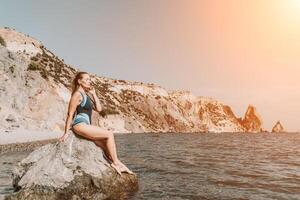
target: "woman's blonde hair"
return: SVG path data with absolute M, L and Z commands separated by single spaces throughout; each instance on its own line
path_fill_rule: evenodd
M 79 86 L 78 80 L 80 80 L 82 78 L 83 74 L 88 74 L 87 72 L 81 71 L 82 72 L 77 72 L 77 73 L 74 78 L 72 82 L 72 95 L 73 95 L 75 91 L 76 91 Z

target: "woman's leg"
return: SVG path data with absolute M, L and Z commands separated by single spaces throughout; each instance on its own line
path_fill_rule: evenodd
M 117 166 L 121 163 L 120 162 L 117 155 L 116 146 L 113 133 L 112 132 L 101 128 L 97 126 L 85 124 L 86 123 L 80 123 L 74 126 L 73 125 L 73 130 L 78 134 L 88 139 L 94 140 L 94 141 L 106 139 L 107 149 L 111 157 L 113 163 L 110 165 L 115 168 L 119 174 L 121 174 L 120 167 L 121 166 Z
M 101 140 L 95 140 L 94 143 L 101 148 L 104 152 L 106 157 L 112 162 L 112 158 L 109 153 L 107 148 L 105 139 Z
M 95 140 L 94 143 L 98 146 L 102 148 L 105 153 L 106 157 L 112 162 L 112 159 L 108 152 L 108 150 L 106 144 L 105 145 L 106 141 L 104 140 Z M 123 172 L 134 173 L 130 170 L 119 160 L 121 162 L 119 163 L 121 166 L 121 172 Z

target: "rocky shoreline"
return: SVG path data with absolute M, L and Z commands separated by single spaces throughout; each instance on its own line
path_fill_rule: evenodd
M 3 154 L 11 152 L 12 152 L 31 151 L 37 148 L 47 144 L 49 143 L 53 143 L 57 142 L 58 139 L 48 139 L 44 140 L 41 140 L 28 142 L 16 143 L 4 144 L 0 145 L 0 154 Z

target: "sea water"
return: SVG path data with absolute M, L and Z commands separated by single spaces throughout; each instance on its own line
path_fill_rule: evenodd
M 218 199 L 281 199 L 300 199 L 300 134 L 292 133 L 210 133 L 165 133 L 161 134 L 153 133 L 131 134 L 115 135 L 116 142 L 119 159 L 138 175 L 139 183 L 139 190 L 129 198 L 133 200 L 146 199 L 152 200 L 159 199 L 185 200 Z M 13 166 L 30 152 L 13 152 L 0 155 L 0 195 L 5 195 L 13 192 L 10 173 Z

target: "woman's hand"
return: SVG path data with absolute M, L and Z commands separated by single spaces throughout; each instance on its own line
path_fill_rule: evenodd
M 64 135 L 59 138 L 59 142 L 64 142 L 69 135 L 69 133 L 65 133 Z
M 90 94 L 95 95 L 96 95 L 95 88 L 92 86 L 91 86 L 88 91 Z
M 88 91 L 88 93 L 92 95 L 92 98 L 91 99 L 93 103 L 93 109 L 97 111 L 98 112 L 100 112 L 102 109 L 102 107 L 95 91 L 95 88 L 92 86 L 91 85 Z

